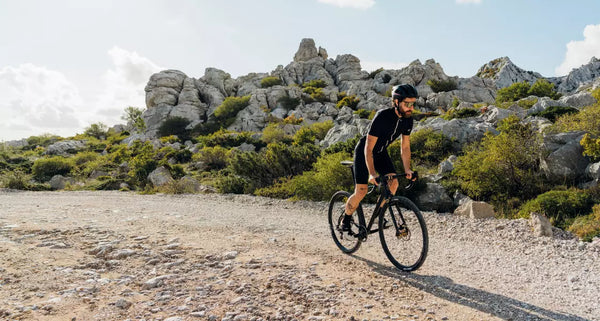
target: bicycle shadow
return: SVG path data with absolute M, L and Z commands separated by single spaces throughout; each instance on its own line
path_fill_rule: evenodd
M 394 278 L 409 285 L 448 301 L 467 306 L 480 311 L 491 314 L 502 319 L 509 320 L 547 320 L 590 321 L 592 320 L 573 315 L 552 311 L 521 301 L 468 286 L 454 283 L 452 279 L 443 276 L 425 275 L 420 275 L 401 271 L 393 267 L 384 265 L 355 255 L 350 255 L 355 258 L 364 262 L 376 272 L 384 276 Z

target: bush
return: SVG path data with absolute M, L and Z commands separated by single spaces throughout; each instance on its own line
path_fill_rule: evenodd
M 538 102 L 538 98 L 533 98 L 529 99 L 522 99 L 517 102 L 518 106 L 525 109 L 529 109 Z
M 262 141 L 267 144 L 288 141 L 290 140 L 290 138 L 279 124 L 272 123 L 268 125 L 263 129 L 262 134 Z
M 350 95 L 352 96 L 346 96 L 341 99 L 336 105 L 337 109 L 343 108 L 341 107 L 346 106 L 354 110 L 357 108 L 358 104 L 361 101 L 354 95 Z
M 158 161 L 154 159 L 155 154 L 154 153 L 153 146 L 148 142 L 141 143 L 137 142 L 133 145 L 132 159 L 129 162 L 130 171 L 128 173 L 130 185 L 142 187 L 146 186 L 147 182 L 147 178 L 150 173 L 156 169 L 158 165 Z
M 308 86 L 310 87 L 305 87 L 302 91 L 310 96 L 310 100 L 314 101 L 323 102 L 327 100 L 327 98 L 324 93 L 322 88 L 318 87 L 314 87 Z
M 449 156 L 453 151 L 453 140 L 441 133 L 428 128 L 417 131 L 410 135 L 411 147 L 411 158 L 414 165 L 422 165 L 429 166 L 436 165 Z M 397 171 L 403 169 L 401 158 L 401 140 L 397 140 L 389 146 L 388 150 L 392 159 L 398 161 L 396 168 Z
M 225 128 L 231 125 L 235 120 L 235 118 L 239 112 L 248 106 L 250 101 L 251 95 L 240 97 L 233 97 L 233 96 L 225 98 L 222 104 L 215 109 L 214 114 L 216 118 L 216 122 L 221 128 Z
M 195 192 L 194 187 L 190 185 L 187 181 L 179 179 L 168 182 L 168 183 L 156 189 L 161 192 L 167 194 L 194 194 Z
M 146 127 L 145 121 L 142 119 L 143 110 L 144 109 L 130 106 L 125 109 L 125 114 L 121 116 L 121 119 L 127 122 L 128 126 L 132 126 L 137 133 L 141 133 L 145 131 Z
M 176 116 L 174 117 L 170 117 L 165 120 L 159 127 L 158 132 L 159 137 L 162 137 L 174 135 L 178 137 L 182 140 L 186 140 L 190 139 L 191 131 L 185 128 L 191 123 L 189 119 L 182 117 Z
M 316 79 L 302 84 L 302 88 L 306 88 L 310 87 L 317 88 L 323 88 L 327 86 L 326 82 L 324 80 Z
M 301 100 L 298 98 L 292 98 L 288 96 L 281 96 L 277 101 L 277 103 L 281 105 L 284 109 L 288 111 L 294 109 L 300 104 Z
M 359 118 L 363 119 L 367 119 L 371 113 L 370 111 L 363 109 L 359 109 L 353 112 L 353 114 L 355 114 L 359 116 Z
M 198 153 L 193 156 L 193 160 L 202 162 L 206 165 L 208 170 L 217 170 L 225 168 L 228 165 L 230 153 L 227 149 L 220 146 L 215 146 L 213 147 L 205 147 L 201 149 Z
M 27 140 L 27 146 L 22 149 L 27 150 L 32 150 L 39 146 L 43 147 L 47 147 L 52 144 L 62 139 L 60 136 L 48 134 L 43 134 L 45 135 L 35 136 L 30 136 Z
M 575 219 L 572 224 L 568 227 L 568 231 L 569 231 L 575 234 L 583 240 L 589 242 L 595 237 L 600 236 L 600 204 L 596 204 L 593 208 L 591 214 L 584 216 L 580 216 Z
M 552 99 L 558 99 L 561 95 L 554 90 L 554 85 L 545 80 L 540 78 L 532 85 L 525 81 L 513 84 L 507 87 L 498 90 L 496 94 L 496 102 L 499 103 L 516 101 L 529 96 L 545 97 L 549 97 Z
M 30 184 L 31 176 L 19 170 L 15 171 L 7 172 L 0 179 L 0 181 L 5 188 L 20 190 L 30 190 Z
M 205 136 L 196 137 L 196 141 L 203 146 L 210 147 L 216 146 L 220 146 L 226 148 L 237 147 L 244 143 L 257 145 L 262 146 L 259 139 L 253 137 L 254 134 L 250 132 L 233 132 L 223 129 L 221 129 L 213 133 Z
M 42 158 L 35 161 L 32 167 L 32 172 L 35 179 L 41 182 L 45 182 L 50 180 L 54 175 L 61 175 L 65 176 L 69 174 L 73 168 L 72 162 L 68 159 L 61 156 L 57 156 L 53 157 L 47 158 Z
M 315 123 L 310 126 L 305 126 L 301 128 L 297 131 L 293 137 L 293 144 L 297 145 L 310 144 L 314 144 L 315 140 L 321 140 L 325 137 L 327 133 L 333 126 L 333 122 L 329 120 L 325 122 L 319 123 Z
M 284 119 L 283 122 L 285 124 L 298 125 L 302 123 L 304 121 L 302 117 L 298 118 L 294 115 L 296 114 L 292 114 Z
M 462 190 L 472 198 L 487 201 L 492 201 L 494 205 L 498 205 L 514 197 L 526 199 L 541 192 L 543 182 L 539 164 L 542 151 L 540 137 L 534 132 L 529 124 L 523 125 L 516 116 L 510 116 L 500 122 L 498 129 L 501 133 L 497 136 L 487 133 L 481 142 L 468 146 L 465 150 L 465 154 L 457 159 L 453 173 L 458 179 Z
M 532 113 L 531 116 L 538 116 L 546 118 L 554 123 L 558 117 L 569 114 L 574 114 L 579 112 L 579 110 L 575 108 L 571 107 L 553 106 L 551 106 L 540 112 Z
M 358 134 L 355 137 L 343 142 L 338 142 L 330 146 L 323 151 L 324 155 L 337 153 L 340 152 L 344 152 L 348 153 L 352 155 L 354 154 L 354 150 L 360 139 L 361 139 L 362 135 Z
M 450 120 L 456 118 L 464 118 L 475 117 L 480 115 L 480 111 L 478 109 L 472 108 L 464 108 L 459 110 L 453 109 L 449 109 L 442 117 L 443 119 Z
M 557 118 L 553 126 L 548 129 L 552 132 L 564 132 L 581 130 L 579 131 L 586 131 L 595 136 L 600 136 L 600 116 L 600 102 L 598 104 L 581 109 L 578 113 L 561 115 Z
M 457 83 L 454 81 L 450 79 L 446 80 L 433 80 L 433 79 L 427 81 L 427 85 L 431 87 L 431 88 L 435 93 L 452 91 L 456 89 L 457 89 Z
M 451 105 L 452 108 L 457 108 L 460 104 L 460 99 L 459 101 L 458 97 L 454 96 Z
M 583 148 L 584 149 L 583 154 L 590 157 L 594 163 L 600 160 L 600 137 L 598 138 L 592 138 L 591 134 L 586 133 L 580 143 Z
M 243 194 L 248 192 L 251 185 L 248 179 L 239 176 L 233 175 L 223 176 L 218 178 L 215 183 L 215 186 L 220 193 L 224 193 Z
M 281 79 L 278 77 L 273 76 L 269 76 L 262 79 L 260 83 L 261 87 L 262 88 L 266 88 L 271 87 L 276 85 L 280 85 L 283 83 Z
M 333 193 L 338 190 L 351 190 L 353 187 L 352 175 L 349 169 L 339 163 L 343 160 L 353 157 L 344 151 L 339 153 L 331 154 L 320 157 L 314 165 L 312 170 L 279 183 L 273 186 L 257 190 L 255 194 L 263 196 L 286 198 L 291 197 L 295 199 L 302 199 L 320 201 L 328 200 Z
M 105 139 L 107 135 L 108 131 L 108 126 L 100 122 L 98 123 L 92 124 L 88 127 L 85 129 L 84 134 L 85 135 L 99 139 Z
M 529 201 L 522 206 L 519 212 L 520 217 L 528 218 L 531 212 L 536 212 L 544 215 L 549 218 L 550 222 L 554 225 L 561 228 L 567 228 L 574 218 L 588 214 L 592 211 L 593 201 L 591 196 L 582 190 L 573 189 L 567 190 L 553 190 L 539 195 L 534 199 Z

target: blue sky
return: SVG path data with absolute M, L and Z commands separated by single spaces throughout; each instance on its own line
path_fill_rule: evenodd
M 588 62 L 592 56 L 600 57 L 600 1 L 510 0 L 227 0 L 175 0 L 167 1 L 145 0 L 52 0 L 0 1 L 0 141 L 48 133 L 72 135 L 94 122 L 103 122 L 109 125 L 121 122 L 119 118 L 126 106 L 145 107 L 143 90 L 149 75 L 163 69 L 178 69 L 193 77 L 202 77 L 205 67 L 217 67 L 236 77 L 252 72 L 269 72 L 291 62 L 302 38 L 312 38 L 334 58 L 340 54 L 353 54 L 359 58 L 364 69 L 371 70 L 381 67 L 398 69 L 416 59 L 423 61 L 432 58 L 440 63 L 448 75 L 466 77 L 474 75 L 479 67 L 495 58 L 507 56 L 520 67 L 538 72 L 545 76 L 565 75 L 572 68 Z

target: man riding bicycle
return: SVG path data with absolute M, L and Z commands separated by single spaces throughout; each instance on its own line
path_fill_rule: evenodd
M 407 179 L 413 180 L 413 173 L 410 169 L 411 152 L 410 147 L 410 134 L 413 127 L 412 113 L 418 94 L 416 88 L 407 84 L 392 87 L 392 107 L 378 111 L 372 121 L 365 136 L 361 138 L 355 148 L 354 155 L 354 171 L 355 187 L 354 192 L 348 199 L 345 206 L 345 213 L 342 225 L 342 231 L 349 231 L 352 224 L 352 215 L 361 201 L 367 195 L 368 183 L 377 184 L 378 175 L 391 175 L 396 173 L 393 163 L 387 151 L 388 146 L 401 135 L 401 157 Z M 390 191 L 395 194 L 399 182 L 395 179 L 390 182 Z

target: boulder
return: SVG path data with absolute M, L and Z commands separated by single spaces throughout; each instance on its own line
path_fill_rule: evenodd
M 55 175 L 50 179 L 49 183 L 52 190 L 60 190 L 64 189 L 67 185 L 71 185 L 75 183 L 75 181 L 73 178 L 65 177 L 61 175 Z
M 205 68 L 205 75 L 200 79 L 207 84 L 218 89 L 220 93 L 226 97 L 230 96 L 235 94 L 235 81 L 232 79 L 230 74 L 222 70 L 215 68 Z
M 438 175 L 443 175 L 452 172 L 454 168 L 454 164 L 457 159 L 457 156 L 453 155 L 451 155 L 445 160 L 441 162 L 438 166 Z
M 156 187 L 163 186 L 174 181 L 168 169 L 163 166 L 162 166 L 160 167 L 159 167 L 149 174 L 148 178 L 151 183 Z
M 548 156 L 542 159 L 540 166 L 547 176 L 555 179 L 564 180 L 574 180 L 585 174 L 586 169 L 589 163 L 588 159 L 583 156 L 583 148 L 580 144 L 584 132 L 570 132 L 544 136 L 544 148 L 548 151 Z
M 153 74 L 145 88 L 146 96 L 146 106 L 150 108 L 162 105 L 166 105 L 173 106 L 177 104 L 179 95 L 183 88 L 184 81 L 187 77 L 183 72 L 175 70 L 166 70 Z
M 453 201 L 440 184 L 434 183 L 427 183 L 425 190 L 420 193 L 419 194 L 416 199 L 416 202 L 419 208 L 424 211 L 432 211 L 445 212 L 450 210 L 453 206 Z
M 456 140 L 456 142 L 460 147 L 466 144 L 481 140 L 486 132 L 490 132 L 494 134 L 499 134 L 492 124 L 479 117 L 470 117 L 472 118 L 454 119 L 449 121 L 442 118 L 432 118 L 416 124 L 413 133 L 424 128 L 430 128 Z
M 454 213 L 455 215 L 466 216 L 473 219 L 495 217 L 495 214 L 492 206 L 484 202 L 472 201 L 466 201 L 455 210 Z
M 493 106 L 488 106 L 486 112 L 481 116 L 485 121 L 497 126 L 500 121 L 510 116 L 516 116 L 521 119 L 525 118 L 527 112 L 523 109 L 517 106 L 511 109 L 500 108 Z
M 188 175 L 185 176 L 180 179 L 181 183 L 186 185 L 187 186 L 186 191 L 192 191 L 196 193 L 200 192 L 201 188 L 201 184 L 194 178 Z
M 593 105 L 598 101 L 590 94 L 592 93 L 585 91 L 587 92 L 582 92 L 575 94 L 561 97 L 558 101 L 566 106 L 574 107 L 576 108 L 580 108 L 589 106 Z
M 471 198 L 461 193 L 457 190 L 456 190 L 453 196 L 453 202 L 455 207 L 458 207 L 467 202 L 472 201 L 473 201 Z
M 541 112 L 550 107 L 554 106 L 567 107 L 567 105 L 563 102 L 554 100 L 548 97 L 542 97 L 540 98 L 539 98 L 537 103 L 534 104 L 531 108 L 527 110 L 527 114 L 530 115 L 534 113 Z
M 586 168 L 585 172 L 588 177 L 592 179 L 599 180 L 600 180 L 600 162 L 596 162 L 598 163 L 593 163 L 588 165 Z
M 298 50 L 294 56 L 294 62 L 307 61 L 311 59 L 319 56 L 319 53 L 316 47 L 314 39 L 309 38 L 302 39 Z
M 549 237 L 553 236 L 552 226 L 549 220 L 545 216 L 535 212 L 531 212 L 529 222 L 535 236 L 542 237 L 542 236 Z
M 533 84 L 537 79 L 542 78 L 542 75 L 538 73 L 530 71 L 526 71 L 518 67 L 507 57 L 503 57 L 501 58 L 495 59 L 489 62 L 478 70 L 477 76 L 481 78 L 488 78 L 493 80 L 497 88 L 502 88 L 510 86 L 514 83 L 526 81 Z
M 74 154 L 86 148 L 86 140 L 66 140 L 64 141 L 60 141 L 52 144 L 47 147 L 44 154 L 49 155 L 61 155 L 65 156 L 69 154 Z

